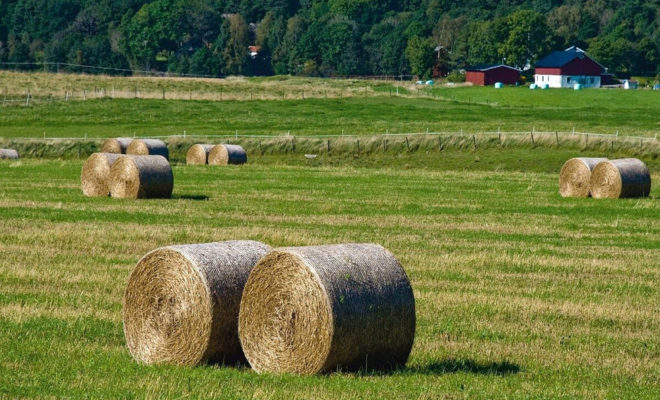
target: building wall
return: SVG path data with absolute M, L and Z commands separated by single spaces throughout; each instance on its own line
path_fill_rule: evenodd
M 498 82 L 505 84 L 515 84 L 518 80 L 520 76 L 519 72 L 509 68 L 502 67 L 498 68 L 492 69 L 485 72 L 485 85 L 492 85 Z
M 600 76 L 572 75 L 560 75 L 538 74 L 535 74 L 535 83 L 540 86 L 547 84 L 552 88 L 572 88 L 577 82 L 586 88 L 599 88 L 601 85 L 601 80 Z
M 484 86 L 485 84 L 485 76 L 484 72 L 476 71 L 466 71 L 466 81 L 476 85 Z

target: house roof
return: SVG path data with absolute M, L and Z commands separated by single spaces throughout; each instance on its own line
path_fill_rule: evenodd
M 464 69 L 467 71 L 474 71 L 483 72 L 500 67 L 502 67 L 514 70 L 520 72 L 520 70 L 516 68 L 507 65 L 501 64 L 480 64 L 482 65 L 478 65 L 467 68 Z
M 554 51 L 539 61 L 535 66 L 537 68 L 560 68 L 564 66 L 577 58 L 582 59 L 588 59 L 599 65 L 604 73 L 605 68 L 600 64 L 587 55 L 585 51 L 576 46 L 573 46 L 563 51 Z

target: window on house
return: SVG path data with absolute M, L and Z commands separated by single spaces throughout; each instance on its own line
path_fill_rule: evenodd
M 570 83 L 571 81 L 571 77 L 567 77 L 566 80 L 567 83 Z

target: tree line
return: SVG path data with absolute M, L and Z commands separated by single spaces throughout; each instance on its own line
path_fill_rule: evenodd
M 384 75 L 443 76 L 471 65 L 491 63 L 504 63 L 522 68 L 531 66 L 550 51 L 578 45 L 620 78 L 632 75 L 656 76 L 659 72 L 660 40 L 660 0 L 509 0 L 505 1 L 477 0 L 452 1 L 446 0 L 266 0 L 257 2 L 244 0 L 0 0 L 0 64 L 14 68 L 38 68 L 27 63 L 64 63 L 97 66 L 133 71 L 150 71 L 211 76 L 288 74 L 314 76 Z M 250 54 L 248 46 L 259 46 L 257 54 Z

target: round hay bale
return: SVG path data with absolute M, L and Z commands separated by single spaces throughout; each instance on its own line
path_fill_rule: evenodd
M 224 242 L 163 247 L 150 252 L 141 259 L 130 275 L 124 297 L 123 312 L 124 332 L 130 353 L 139 362 L 146 364 L 168 363 L 182 365 L 196 365 L 207 361 L 216 362 L 236 362 L 244 359 L 237 333 L 240 301 L 244 286 L 253 267 L 271 248 L 267 245 L 254 241 L 228 241 Z
M 96 197 L 107 197 L 110 193 L 109 184 L 110 170 L 115 161 L 121 157 L 121 154 L 107 153 L 94 153 L 86 160 L 82 167 L 81 180 L 82 191 L 85 196 Z
M 186 157 L 186 161 L 188 165 L 201 165 L 208 164 L 208 159 L 209 153 L 215 145 L 205 144 L 194 144 L 188 151 Z
M 247 162 L 247 154 L 241 145 L 221 144 L 213 147 L 210 151 L 208 157 L 208 163 L 212 165 L 243 164 Z
M 590 192 L 590 181 L 592 170 L 599 162 L 608 160 L 606 158 L 573 158 L 564 163 L 561 169 L 559 177 L 559 190 L 562 197 L 576 197 L 585 198 L 589 196 Z
M 169 159 L 169 151 L 166 144 L 162 140 L 156 139 L 134 139 L 128 146 L 126 150 L 126 154 L 141 155 L 159 155 Z
M 633 158 L 627 158 L 600 162 L 593 170 L 591 176 L 591 193 L 594 198 L 618 198 L 645 197 L 649 195 L 651 188 L 651 179 L 649 169 L 641 160 Z
M 17 151 L 14 149 L 0 149 L 0 159 L 19 159 L 19 155 Z
M 167 159 L 161 156 L 146 156 L 124 155 L 114 162 L 110 170 L 110 182 L 109 186 L 111 196 L 119 198 L 170 198 L 173 188 L 173 176 L 171 167 Z
M 105 153 L 126 154 L 127 149 L 130 144 L 133 140 L 132 138 L 111 138 L 113 139 L 108 139 L 104 141 L 101 148 L 101 152 Z
M 247 361 L 258 372 L 312 374 L 340 369 L 354 370 L 359 368 L 376 369 L 388 369 L 406 363 L 413 343 L 415 330 L 415 305 L 412 288 L 405 272 L 397 260 L 383 247 L 373 244 L 344 244 L 336 245 L 274 249 L 257 264 L 250 275 L 242 297 L 239 318 L 239 335 Z

